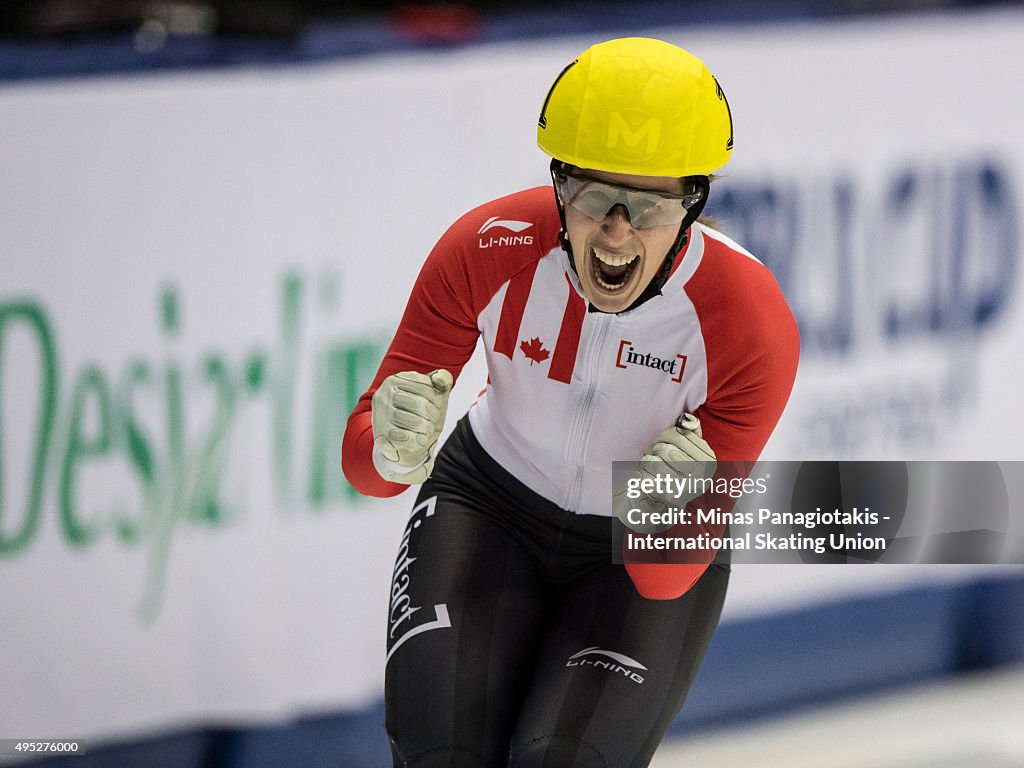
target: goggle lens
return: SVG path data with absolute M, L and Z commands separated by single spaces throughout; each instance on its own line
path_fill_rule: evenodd
M 703 194 L 699 189 L 693 193 L 680 195 L 633 188 L 597 180 L 586 176 L 560 172 L 555 175 L 562 201 L 595 221 L 603 220 L 612 208 L 618 205 L 624 206 L 632 226 L 637 229 L 645 229 L 660 226 L 681 224 L 689 208 L 699 202 Z

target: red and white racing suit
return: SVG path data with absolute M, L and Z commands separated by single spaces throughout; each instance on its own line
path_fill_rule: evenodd
M 385 683 L 386 721 L 396 768 L 538 768 L 551 765 L 615 768 L 646 766 L 686 696 L 716 628 L 728 583 L 728 563 L 613 563 L 612 461 L 636 461 L 683 410 L 697 414 L 705 437 L 721 461 L 754 461 L 773 430 L 791 390 L 798 358 L 798 330 L 775 281 L 763 264 L 718 232 L 695 223 L 660 293 L 617 315 L 590 310 L 559 239 L 560 219 L 551 187 L 526 190 L 481 206 L 460 218 L 434 247 L 417 280 L 400 326 L 374 381 L 349 417 L 341 458 L 347 478 L 361 493 L 388 497 L 408 487 L 383 481 L 372 464 L 371 396 L 387 375 L 446 368 L 456 377 L 482 340 L 489 375 L 486 387 L 439 451 L 433 475 L 422 485 L 400 543 L 391 590 Z

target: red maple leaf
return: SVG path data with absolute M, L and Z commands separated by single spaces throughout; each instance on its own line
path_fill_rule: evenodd
M 532 366 L 535 362 L 539 363 L 547 359 L 550 355 L 549 351 L 543 348 L 543 344 L 538 337 L 535 337 L 528 342 L 524 340 L 520 344 L 520 348 L 526 357 L 530 359 Z

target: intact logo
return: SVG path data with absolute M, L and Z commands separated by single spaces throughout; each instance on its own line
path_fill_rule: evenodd
M 494 216 L 485 221 L 478 231 L 479 239 L 479 245 L 480 249 L 495 247 L 522 245 L 531 245 L 535 242 L 532 234 L 518 234 L 534 226 L 533 222 L 526 222 L 514 220 L 505 220 Z M 498 233 L 486 234 L 494 229 L 501 229 L 508 230 L 511 234 L 502 234 Z
M 392 656 L 406 641 L 425 632 L 437 629 L 451 628 L 452 624 L 446 603 L 432 605 L 434 613 L 432 620 L 417 622 L 415 614 L 424 606 L 415 606 L 409 591 L 411 567 L 417 558 L 410 555 L 413 532 L 434 515 L 437 497 L 433 496 L 416 506 L 410 513 L 410 518 L 401 542 L 393 577 L 389 613 L 389 623 L 388 642 L 390 647 L 387 653 L 385 665 Z
M 565 667 L 584 666 L 590 666 L 600 669 L 605 669 L 612 673 L 621 675 L 637 684 L 642 684 L 645 678 L 633 670 L 640 670 L 647 671 L 646 667 L 636 660 L 617 652 L 605 650 L 595 646 L 584 649 L 571 656 L 567 662 Z
M 662 371 L 670 376 L 673 382 L 681 382 L 685 368 L 687 356 L 678 354 L 671 358 L 663 358 L 636 350 L 628 340 L 621 340 L 619 346 L 615 364 L 617 368 L 625 369 L 632 365 L 637 365 Z

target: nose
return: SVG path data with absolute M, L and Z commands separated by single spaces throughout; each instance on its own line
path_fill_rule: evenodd
M 632 236 L 634 230 L 631 224 L 628 209 L 621 203 L 613 206 L 605 216 L 601 223 L 602 232 L 611 240 L 624 240 Z

